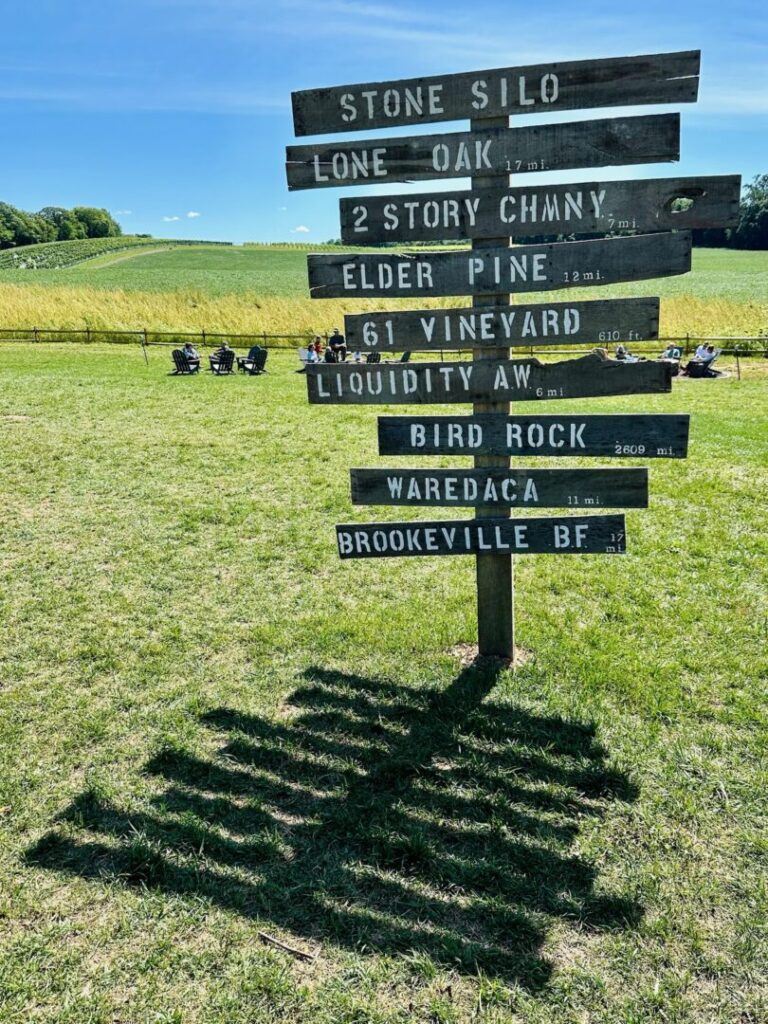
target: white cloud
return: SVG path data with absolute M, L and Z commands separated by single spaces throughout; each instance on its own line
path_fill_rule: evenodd
M 201 213 L 197 211 L 191 210 L 186 213 L 186 217 L 190 219 L 197 218 L 201 216 Z
M 293 229 L 291 229 L 293 233 L 310 233 L 310 229 L 304 225 L 299 225 Z
M 288 209 L 286 206 L 282 206 L 278 208 L 280 212 L 287 212 L 287 208 Z
M 133 211 L 128 209 L 122 209 L 114 211 L 114 215 L 120 215 L 124 216 L 131 215 Z
M 170 222 L 179 221 L 181 217 L 173 215 L 175 216 L 165 216 L 161 219 L 165 222 Z

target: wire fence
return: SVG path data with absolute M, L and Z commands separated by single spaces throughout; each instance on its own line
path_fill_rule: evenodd
M 315 336 L 327 343 L 329 335 L 310 332 L 299 334 L 240 333 L 201 330 L 193 332 L 174 331 L 170 332 L 145 329 L 136 331 L 96 329 L 56 329 L 32 327 L 23 329 L 13 328 L 0 329 L 0 342 L 107 344 L 138 344 L 145 349 L 156 346 L 179 347 L 188 341 L 204 349 L 219 347 L 225 340 L 232 348 L 249 348 L 257 344 L 265 348 L 290 350 L 305 346 Z M 666 336 L 632 343 L 632 352 L 639 354 L 657 354 L 670 342 L 681 348 L 684 356 L 691 354 L 701 344 L 713 344 L 727 355 L 747 356 L 754 355 L 768 357 L 768 333 L 750 336 Z M 584 345 L 569 347 L 562 345 L 548 348 L 538 345 L 515 347 L 515 354 L 546 355 L 579 354 L 594 346 Z M 458 354 L 456 349 L 439 352 L 441 360 L 446 355 L 453 358 Z M 464 351 L 473 351 L 469 345 Z

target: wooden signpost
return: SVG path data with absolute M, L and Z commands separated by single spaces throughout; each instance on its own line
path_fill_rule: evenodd
M 601 285 L 685 273 L 690 269 L 692 228 L 728 226 L 736 221 L 740 182 L 737 176 L 591 182 L 510 187 L 510 174 L 676 160 L 679 154 L 679 115 L 674 113 L 511 128 L 510 115 L 628 105 L 694 102 L 698 93 L 699 51 L 518 67 L 455 75 L 309 90 L 292 94 L 297 136 L 470 119 L 469 132 L 288 147 L 286 165 L 289 190 L 469 176 L 471 190 L 341 200 L 342 238 L 355 245 L 469 239 L 470 250 L 322 254 L 307 257 L 312 298 L 343 298 L 472 296 L 471 307 L 353 313 L 344 318 L 349 348 L 360 352 L 472 351 L 472 361 L 327 364 L 307 367 L 308 398 L 315 404 L 472 404 L 472 415 L 378 417 L 379 451 L 382 455 L 472 456 L 472 469 L 352 469 L 353 503 L 474 508 L 474 519 L 336 526 L 341 559 L 471 554 L 476 558 L 479 653 L 514 657 L 512 554 L 619 554 L 625 551 L 625 521 L 621 514 L 582 515 L 585 510 L 647 507 L 648 471 L 644 468 L 510 468 L 510 457 L 685 458 L 690 423 L 686 415 L 510 415 L 510 402 L 665 392 L 672 388 L 668 364 L 655 361 L 619 363 L 600 352 L 552 365 L 535 358 L 510 359 L 510 349 L 588 343 L 599 348 L 658 337 L 658 298 L 510 304 L 510 293 Z M 623 237 L 511 246 L 511 238 L 595 232 Z M 539 507 L 571 510 L 554 518 L 510 515 Z

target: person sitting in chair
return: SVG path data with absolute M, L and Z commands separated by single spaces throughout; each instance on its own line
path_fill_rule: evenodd
M 679 362 L 682 354 L 681 349 L 671 342 L 670 341 L 660 358 L 665 361 L 672 361 Z
M 209 355 L 209 359 L 212 369 L 218 367 L 224 354 L 232 351 L 226 341 L 224 341 L 219 348 Z
M 200 357 L 198 352 L 189 340 L 187 341 L 183 347 L 182 351 L 190 366 L 199 368 L 200 362 Z
M 340 332 L 338 328 L 334 328 L 328 342 L 328 346 L 334 353 L 336 357 L 336 361 L 342 361 L 346 360 L 347 350 L 346 344 L 344 336 Z

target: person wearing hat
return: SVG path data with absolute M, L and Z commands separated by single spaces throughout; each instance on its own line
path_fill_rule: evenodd
M 337 362 L 346 360 L 347 350 L 346 344 L 344 336 L 340 332 L 338 328 L 334 328 L 328 342 L 329 347 L 336 357 Z

